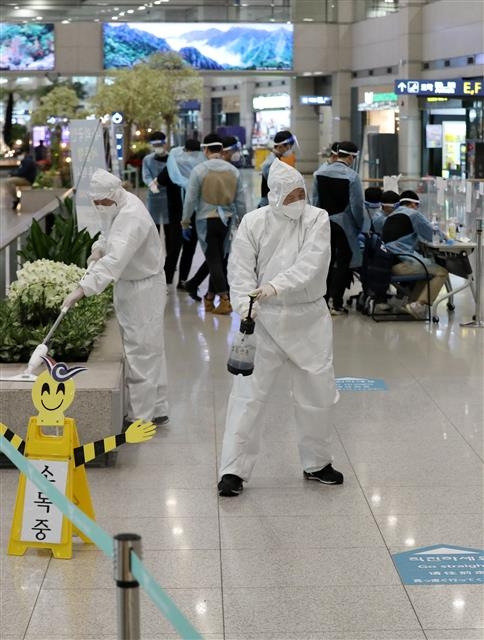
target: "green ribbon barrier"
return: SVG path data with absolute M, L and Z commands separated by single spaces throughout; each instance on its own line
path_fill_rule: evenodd
M 169 621 L 181 636 L 186 640 L 203 640 L 201 636 L 183 615 L 172 601 L 147 570 L 135 552 L 131 551 L 130 557 L 131 561 L 131 572 L 138 582 L 161 612 Z
M 32 465 L 29 463 L 27 458 L 21 454 L 6 440 L 4 436 L 0 436 L 0 449 L 15 465 L 19 470 L 41 490 L 72 523 L 100 548 L 107 556 L 112 558 L 114 555 L 114 547 L 112 537 L 87 516 L 69 500 Z
M 112 537 L 71 502 L 51 483 L 43 477 L 39 471 L 20 453 L 10 443 L 4 436 L 0 434 L 0 451 L 6 455 L 24 475 L 36 485 L 76 527 L 86 535 L 107 557 L 114 558 L 114 542 Z M 179 610 L 169 597 L 146 569 L 136 554 L 131 552 L 132 573 L 155 605 L 184 640 L 203 640 L 201 636 Z

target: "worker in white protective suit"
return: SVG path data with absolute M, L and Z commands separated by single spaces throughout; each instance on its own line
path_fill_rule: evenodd
M 119 324 L 126 358 L 127 422 L 131 423 L 135 419 L 150 420 L 159 425 L 168 422 L 167 383 L 164 343 L 164 312 L 166 301 L 166 284 L 164 272 L 165 249 L 150 214 L 140 199 L 123 188 L 118 178 L 102 169 L 97 169 L 92 176 L 89 189 L 89 195 L 100 217 L 102 232 L 100 238 L 93 245 L 88 264 L 94 262 L 77 287 L 64 301 L 63 306 L 71 306 L 83 297 L 101 293 L 109 284 L 114 283 L 114 307 Z
M 284 365 L 288 365 L 298 434 L 298 447 L 305 478 L 327 484 L 343 484 L 343 474 L 332 467 L 330 409 L 338 399 L 333 370 L 332 345 L 332 321 L 324 297 L 330 254 L 330 226 L 327 212 L 308 204 L 303 176 L 287 164 L 275 159 L 269 171 L 269 205 L 246 214 L 239 226 L 229 259 L 228 272 L 232 304 L 241 317 L 248 315 L 249 293 L 257 297 L 254 307 L 256 314 L 256 349 L 253 375 L 235 377 L 228 404 L 218 486 L 221 496 L 236 496 L 243 490 L 243 482 L 249 480 L 257 457 L 261 435 L 261 418 L 265 403 L 269 400 L 276 375 Z

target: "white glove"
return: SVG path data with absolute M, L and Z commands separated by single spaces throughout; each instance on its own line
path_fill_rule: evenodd
M 273 285 L 268 283 L 260 286 L 260 287 L 249 293 L 249 295 L 255 297 L 256 302 L 260 302 L 273 296 L 277 295 L 277 292 Z
M 69 308 L 75 305 L 85 295 L 82 287 L 79 286 L 65 298 L 62 305 L 62 308 Z
M 100 249 L 96 248 L 92 250 L 90 255 L 87 260 L 87 266 L 94 262 L 95 263 L 96 262 L 103 257 L 103 253 Z
M 159 193 L 159 189 L 156 178 L 149 184 L 149 188 L 150 190 L 153 194 L 157 194 Z

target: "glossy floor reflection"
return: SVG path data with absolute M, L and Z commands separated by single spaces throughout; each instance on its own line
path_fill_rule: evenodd
M 438 327 L 417 322 L 377 324 L 353 311 L 346 317 L 334 318 L 336 375 L 383 378 L 389 391 L 344 392 L 333 414 L 335 466 L 346 474 L 343 487 L 322 487 L 303 481 L 283 376 L 260 427 L 265 429 L 263 448 L 253 477 L 238 499 L 219 499 L 216 491 L 217 469 L 223 433 L 225 408 L 232 380 L 225 367 L 231 338 L 239 319 L 209 315 L 185 294 L 170 289 L 166 317 L 166 336 L 171 406 L 170 421 L 149 444 L 120 448 L 115 469 L 89 469 L 88 477 L 99 524 L 111 534 L 132 530 L 142 536 L 144 563 L 207 640 L 475 640 L 484 638 L 484 602 L 482 585 L 404 586 L 392 562 L 392 553 L 439 544 L 484 549 L 483 492 L 484 425 L 483 420 L 483 331 L 460 328 L 459 322 L 470 318 L 473 308 L 468 291 L 458 297 L 456 313 L 449 317 L 443 309 Z M 116 636 L 116 599 L 111 562 L 98 550 L 76 542 L 72 561 L 53 560 L 48 552 L 29 552 L 21 559 L 5 555 L 17 480 L 16 471 L 0 470 L 1 496 L 1 620 L 0 640 L 114 640 Z M 143 640 L 173 640 L 177 635 L 145 595 L 141 596 Z

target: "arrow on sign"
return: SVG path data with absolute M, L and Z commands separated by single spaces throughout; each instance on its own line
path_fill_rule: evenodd
M 404 82 L 400 82 L 397 86 L 399 90 L 403 92 L 406 88 L 406 83 Z

